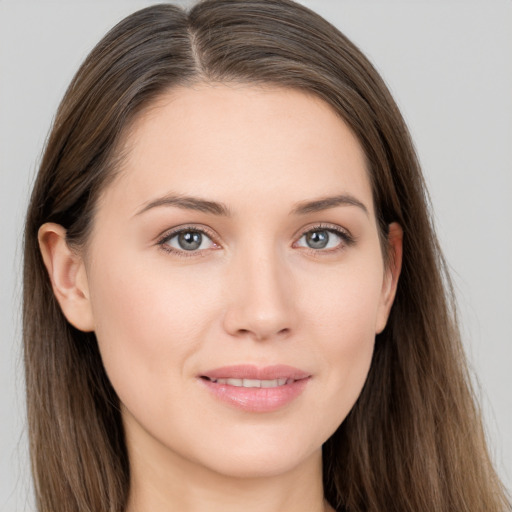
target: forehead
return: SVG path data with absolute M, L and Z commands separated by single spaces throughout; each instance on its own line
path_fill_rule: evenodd
M 335 193 L 356 193 L 371 198 L 365 155 L 358 141 L 350 129 L 327 103 L 313 95 L 291 89 L 240 84 L 200 84 L 172 89 L 159 98 L 134 121 L 124 143 L 126 153 L 120 174 L 106 194 L 123 198 L 123 202 L 133 209 L 155 196 L 171 192 L 205 197 L 229 203 L 264 200 L 279 190 L 281 199 L 299 201 L 306 196 L 331 195 Z

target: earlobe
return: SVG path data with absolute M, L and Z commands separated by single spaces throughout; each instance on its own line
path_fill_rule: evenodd
M 383 283 L 381 301 L 378 314 L 376 329 L 377 334 L 383 331 L 386 325 L 393 302 L 395 297 L 402 264 L 403 242 L 403 230 L 399 223 L 394 222 L 389 225 L 388 244 L 390 253 L 384 278 Z
M 61 225 L 53 223 L 46 223 L 40 227 L 38 234 L 39 247 L 52 285 L 53 291 L 64 315 L 71 324 L 78 329 L 86 332 L 95 330 L 89 294 L 88 282 L 83 259 L 69 247 L 66 241 L 66 231 Z

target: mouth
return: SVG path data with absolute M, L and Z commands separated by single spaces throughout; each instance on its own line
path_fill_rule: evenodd
M 249 388 L 274 388 L 282 386 L 296 382 L 296 380 L 288 378 L 283 378 L 270 380 L 250 379 L 224 378 L 226 379 L 212 379 L 206 376 L 200 377 L 216 384 L 223 384 L 231 386 Z
M 305 389 L 312 375 L 296 368 L 284 365 L 276 365 L 262 368 L 250 365 L 239 365 L 219 368 L 208 371 L 198 376 L 200 380 L 216 399 L 235 408 L 250 412 L 269 412 L 281 409 L 297 399 Z

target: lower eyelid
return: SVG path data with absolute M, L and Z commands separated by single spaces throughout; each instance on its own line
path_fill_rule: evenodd
M 202 248 L 200 248 L 203 243 L 207 243 L 207 245 L 209 240 L 209 244 L 215 245 L 215 244 L 211 239 L 211 238 L 203 233 L 201 233 L 202 238 L 200 246 L 196 249 L 188 251 L 179 247 L 175 247 L 171 245 L 171 247 L 172 247 L 178 251 L 183 251 L 192 253 L 193 252 L 198 252 L 203 251 L 209 248 L 210 247 L 201 249 Z M 165 243 L 170 245 L 171 240 L 177 239 L 177 237 L 181 234 L 179 233 L 178 233 L 171 236 L 166 239 Z M 204 237 L 208 240 L 205 242 Z
M 163 250 L 168 253 L 173 253 L 182 256 L 191 256 L 204 255 L 205 252 L 211 249 L 219 248 L 220 246 L 215 240 L 213 235 L 206 230 L 195 226 L 184 226 L 166 233 L 165 233 L 158 238 L 156 244 Z M 209 247 L 205 249 L 198 249 L 189 251 L 172 246 L 167 242 L 185 232 L 195 232 L 200 234 L 208 239 L 213 247 Z
M 340 229 L 330 226 L 322 225 L 314 226 L 302 232 L 300 236 L 294 244 L 294 245 L 302 239 L 309 233 L 317 231 L 325 231 L 336 236 L 340 239 L 340 243 L 337 245 L 347 246 L 352 245 L 355 241 L 352 235 L 342 229 Z M 325 249 L 316 249 L 308 247 L 304 247 L 314 251 L 325 252 L 331 251 L 337 248 Z
M 200 255 L 204 257 L 209 250 L 221 248 L 221 245 L 215 241 L 214 235 L 210 234 L 207 230 L 194 226 L 184 226 L 166 233 L 157 239 L 157 244 L 163 250 L 168 253 L 173 253 L 180 256 L 191 257 Z M 316 231 L 325 231 L 336 236 L 340 239 L 338 244 L 334 247 L 328 248 L 321 248 L 317 249 L 304 245 L 298 246 L 315 253 L 333 253 L 343 249 L 354 244 L 355 240 L 353 236 L 345 230 L 336 228 L 331 226 L 320 225 L 314 226 L 304 231 L 292 246 L 297 247 L 297 243 L 305 237 L 308 233 Z M 187 231 L 200 233 L 209 239 L 211 247 L 187 251 L 187 250 L 174 247 L 168 244 L 169 241 L 180 234 Z

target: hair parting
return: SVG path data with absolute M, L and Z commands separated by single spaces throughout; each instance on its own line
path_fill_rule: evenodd
M 123 143 L 133 121 L 170 89 L 200 83 L 244 83 L 300 90 L 323 100 L 347 123 L 365 151 L 384 255 L 387 256 L 388 224 L 396 221 L 404 228 L 403 267 L 387 328 L 377 338 L 368 380 L 353 410 L 323 448 L 324 489 L 326 498 L 338 511 L 499 512 L 511 510 L 507 495 L 493 468 L 488 452 L 481 419 L 471 387 L 458 330 L 451 284 L 431 220 L 428 196 L 409 132 L 388 88 L 365 56 L 332 25 L 307 8 L 288 0 L 205 0 L 187 11 L 165 3 L 143 9 L 122 20 L 93 49 L 71 82 L 57 113 L 34 187 L 25 227 L 23 328 L 30 448 L 37 506 L 40 512 L 123 512 L 129 494 L 130 472 L 118 399 L 103 368 L 94 333 L 79 332 L 66 321 L 57 303 L 38 246 L 38 230 L 44 222 L 57 222 L 67 230 L 67 241 L 78 248 L 85 246 L 100 194 L 122 169 Z

